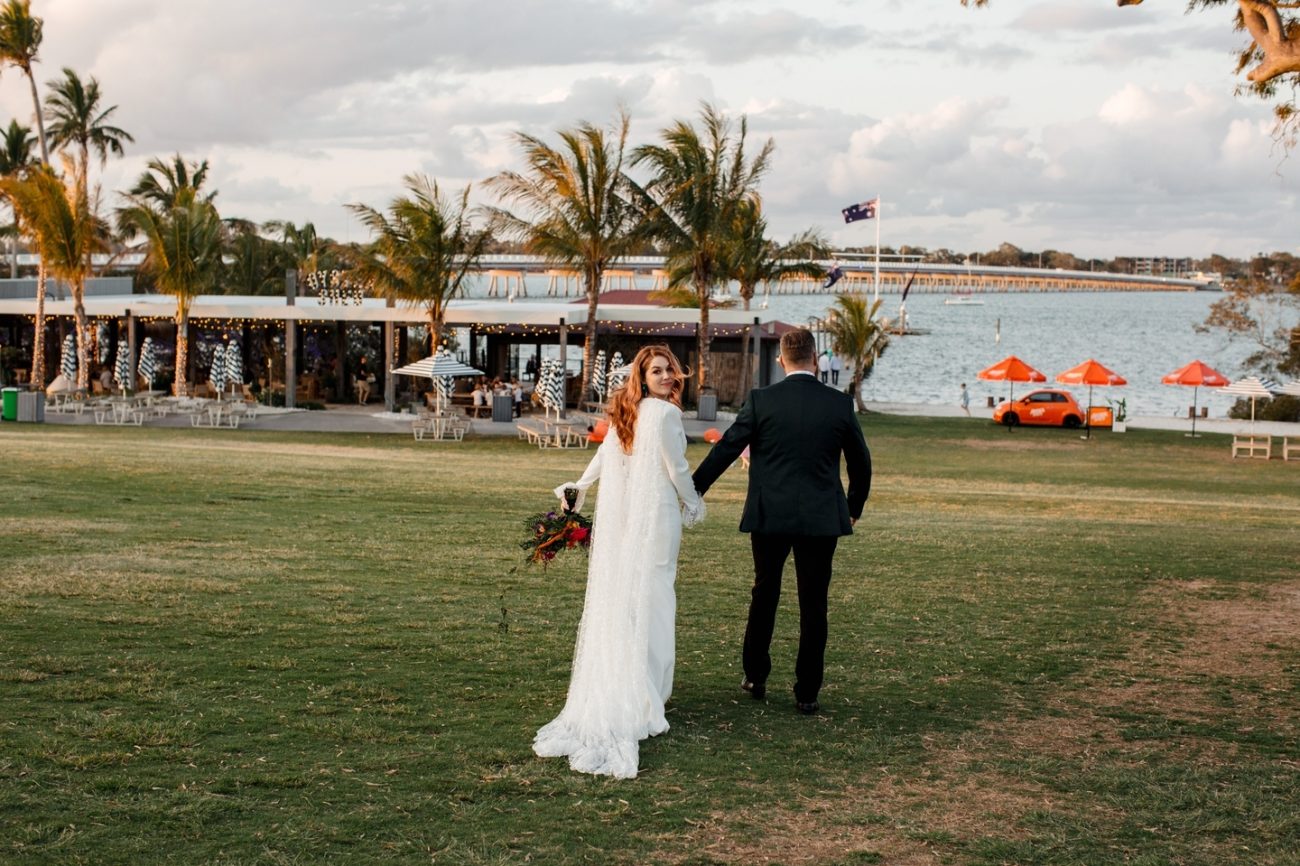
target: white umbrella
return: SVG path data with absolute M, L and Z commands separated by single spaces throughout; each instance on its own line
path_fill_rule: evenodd
M 558 416 L 564 410 L 566 394 L 566 372 L 560 365 L 559 361 L 553 361 L 553 368 L 552 377 L 548 382 L 548 394 L 552 408 L 556 410 Z
M 101 323 L 97 326 L 96 337 L 96 341 L 98 348 L 98 361 L 101 365 L 107 362 L 109 355 L 109 342 L 110 338 L 108 324 Z
M 78 366 L 75 335 L 69 332 L 63 341 L 61 363 L 61 374 L 75 386 Z
M 1265 378 L 1250 376 L 1236 381 L 1225 387 L 1218 389 L 1218 393 L 1251 398 L 1251 430 L 1254 431 L 1256 399 L 1261 398 L 1270 398 L 1276 395 L 1280 389 L 1276 382 Z
M 225 371 L 225 352 L 223 346 L 218 345 L 213 353 L 210 370 L 210 384 L 219 396 L 224 389 L 226 380 Z
M 114 378 L 120 388 L 124 390 L 133 390 L 134 386 L 132 369 L 133 365 L 129 345 L 123 341 L 119 339 L 114 369 Z
M 232 383 L 239 385 L 243 385 L 242 357 L 238 342 L 231 341 L 226 347 L 225 364 L 227 384 Z
M 156 368 L 156 362 L 153 343 L 151 337 L 146 337 L 141 346 L 138 362 L 138 377 L 145 379 L 145 390 L 152 390 L 154 376 Z
M 405 366 L 391 370 L 392 374 L 430 378 L 440 376 L 453 376 L 482 375 L 483 371 L 476 369 L 457 360 L 445 349 L 441 349 L 436 353 L 429 357 Z
M 1300 397 L 1300 380 L 1295 380 L 1282 386 L 1278 389 L 1278 393 L 1282 395 Z
M 623 385 L 630 373 L 630 366 L 625 368 L 622 353 L 617 350 L 613 355 L 610 362 L 607 375 L 607 386 L 608 390 L 611 394 Z
M 550 385 L 554 368 L 553 362 L 549 359 L 544 359 L 542 363 L 536 379 L 534 390 L 544 409 L 550 409 L 552 405 Z
M 600 350 L 596 352 L 592 373 L 592 385 L 593 389 L 596 394 L 598 401 L 603 402 L 606 395 L 606 354 L 604 350 Z
M 482 371 L 458 361 L 444 348 L 439 350 L 433 355 L 421 360 L 390 371 L 392 374 L 431 378 L 438 401 L 438 409 L 445 402 L 449 402 L 451 395 L 452 377 L 463 376 L 482 375 Z

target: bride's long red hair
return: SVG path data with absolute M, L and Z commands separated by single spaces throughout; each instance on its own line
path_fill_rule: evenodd
M 673 389 L 667 400 L 680 408 L 683 385 L 687 374 L 677 358 L 666 344 L 654 344 L 643 347 L 632 360 L 630 376 L 622 387 L 612 394 L 609 402 L 608 417 L 617 434 L 619 442 L 624 452 L 630 454 L 632 450 L 640 402 L 644 397 L 646 372 L 655 357 L 665 357 L 674 377 Z

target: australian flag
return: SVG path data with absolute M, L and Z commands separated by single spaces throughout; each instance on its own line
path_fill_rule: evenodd
M 836 284 L 843 276 L 843 270 L 838 264 L 834 264 L 827 274 L 826 280 L 823 285 L 822 289 L 830 288 Z
M 874 198 L 867 201 L 851 205 L 842 210 L 845 222 L 850 223 L 860 220 L 875 218 L 877 214 L 878 198 Z

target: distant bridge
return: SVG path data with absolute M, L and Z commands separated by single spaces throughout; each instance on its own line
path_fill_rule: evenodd
M 1218 290 L 1218 284 L 1205 279 L 1034 268 L 880 262 L 879 291 L 883 294 L 900 294 L 910 280 L 912 293 L 1104 292 L 1123 291 L 1177 291 Z M 481 284 L 486 284 L 486 297 L 527 297 L 531 281 L 533 295 L 554 297 L 581 296 L 585 290 L 581 272 L 556 268 L 536 256 L 501 254 L 483 258 Z M 824 289 L 822 278 L 793 277 L 761 288 L 757 292 L 777 295 L 858 292 L 871 293 L 875 288 L 874 262 L 854 261 L 839 263 L 844 275 L 831 290 Z M 601 291 L 626 289 L 659 290 L 668 287 L 663 257 L 627 257 L 606 271 Z M 546 277 L 546 288 L 538 289 L 538 277 Z M 828 268 L 831 263 L 823 260 L 820 264 Z

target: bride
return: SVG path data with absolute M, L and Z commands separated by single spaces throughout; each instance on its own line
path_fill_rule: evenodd
M 595 515 L 584 610 L 579 627 L 567 701 L 561 714 L 537 732 L 533 749 L 541 757 L 567 756 L 574 771 L 625 778 L 637 776 L 640 740 L 668 730 L 663 707 L 671 694 L 674 663 L 675 575 L 682 525 L 692 526 L 704 517 L 704 506 L 693 485 L 685 456 L 686 441 L 681 419 L 680 398 L 685 372 L 666 345 L 651 345 L 637 352 L 627 383 L 610 397 L 609 432 L 580 479 L 556 488 L 557 497 L 572 486 L 580 491 L 574 508 L 580 508 L 586 491 L 599 479 L 601 483 Z

